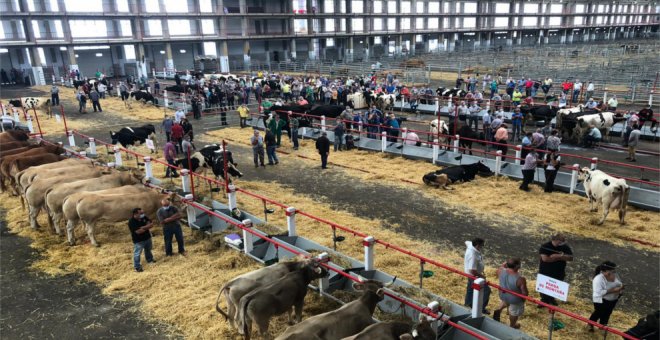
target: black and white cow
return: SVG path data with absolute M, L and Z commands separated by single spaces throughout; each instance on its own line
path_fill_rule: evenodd
M 608 214 L 610 209 L 614 209 L 619 210 L 619 221 L 621 225 L 625 224 L 625 217 L 630 188 L 624 179 L 616 178 L 609 175 L 599 170 L 592 170 L 587 167 L 579 169 L 578 182 L 584 185 L 586 195 L 589 200 L 591 212 L 597 212 L 599 203 L 603 209 L 603 214 L 598 223 L 599 225 L 603 224 Z
M 453 88 L 449 89 L 442 87 L 437 87 L 436 92 L 437 96 L 444 97 L 449 97 L 450 95 L 454 97 L 463 98 L 468 93 L 458 88 Z
M 222 147 L 216 144 L 212 144 L 206 146 L 199 151 L 192 154 L 189 161 L 186 157 L 175 161 L 176 165 L 196 173 L 200 173 L 205 176 L 208 169 L 210 168 L 217 179 L 224 178 L 224 156 L 227 155 L 227 175 L 240 178 L 244 175 L 236 168 L 237 164 L 234 161 L 232 152 L 228 150 L 224 153 Z M 225 180 L 231 182 L 231 178 L 225 178 Z
M 157 105 L 158 104 L 158 100 L 152 94 L 145 91 L 139 90 L 141 91 L 135 91 L 130 93 L 130 97 L 137 101 L 141 101 L 146 104 L 147 102 L 151 102 L 152 104 Z
M 11 106 L 15 108 L 20 108 L 26 110 L 36 109 L 45 111 L 48 117 L 52 117 L 51 103 L 51 99 L 46 97 L 22 97 L 18 99 L 12 99 L 8 101 Z
M 475 162 L 477 163 L 452 166 L 423 175 L 423 182 L 427 185 L 441 187 L 444 189 L 451 190 L 451 188 L 447 185 L 460 182 L 468 182 L 474 179 L 477 174 L 484 176 L 489 176 L 493 174 L 489 167 L 482 162 Z
M 546 105 L 542 105 L 540 106 L 521 106 L 520 109 L 524 116 L 523 126 L 530 122 L 538 122 L 542 121 L 546 124 L 550 122 L 554 118 L 557 116 L 558 108 L 554 106 Z
M 140 127 L 125 127 L 115 132 L 114 131 L 110 131 L 111 140 L 113 145 L 120 143 L 122 147 L 127 148 L 130 146 L 136 146 L 145 143 L 146 139 L 150 139 L 155 142 L 155 126 L 152 124 L 147 124 Z

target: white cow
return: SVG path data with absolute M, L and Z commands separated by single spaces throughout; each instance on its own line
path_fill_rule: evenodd
M 625 224 L 625 217 L 627 204 L 629 193 L 629 187 L 624 179 L 615 178 L 599 170 L 592 170 L 587 167 L 583 167 L 579 172 L 578 181 L 584 184 L 586 194 L 590 204 L 590 211 L 594 212 L 598 210 L 598 203 L 602 204 L 603 210 L 603 215 L 601 219 L 598 223 L 600 226 L 605 221 L 610 209 L 619 209 L 619 220 L 621 224 Z
M 447 145 L 447 149 L 449 149 L 449 144 L 450 140 L 449 133 L 450 133 L 448 125 L 444 120 L 435 119 L 430 122 L 430 130 L 429 139 L 431 140 L 436 138 L 434 137 L 438 137 L 439 142 L 444 145 Z M 440 136 L 437 135 L 440 134 Z
M 577 117 L 577 123 L 575 132 L 578 136 L 582 136 L 583 129 L 587 128 L 592 125 L 602 131 L 604 130 L 604 136 L 609 136 L 609 131 L 613 125 L 621 121 L 625 121 L 625 118 L 618 116 L 612 112 L 601 112 L 599 113 L 586 115 Z

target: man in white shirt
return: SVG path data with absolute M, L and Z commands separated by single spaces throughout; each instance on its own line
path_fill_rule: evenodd
M 185 118 L 186 114 L 185 113 L 182 109 L 178 109 L 175 113 L 175 123 L 178 124 L 180 123 L 183 118 Z
M 481 252 L 485 243 L 484 239 L 476 238 L 471 241 L 466 241 L 466 251 L 464 257 L 464 273 L 480 278 L 485 278 L 484 270 L 485 268 Z M 468 278 L 465 300 L 465 306 L 472 307 L 473 291 L 472 285 L 474 280 Z M 483 314 L 489 314 L 489 312 L 486 308 L 488 304 L 491 290 L 487 284 L 483 289 Z
M 573 86 L 572 103 L 577 103 L 580 92 L 583 84 L 578 80 L 580 79 L 576 79 L 576 81 Z
M 586 91 L 585 97 L 589 98 L 593 97 L 594 92 L 595 88 L 595 85 L 592 83 L 594 82 L 589 81 L 587 86 Z

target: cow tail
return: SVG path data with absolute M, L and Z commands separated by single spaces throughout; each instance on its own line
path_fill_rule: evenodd
M 220 290 L 216 301 L 216 311 L 223 315 L 225 317 L 225 321 L 229 319 L 229 315 L 226 313 L 221 309 L 219 304 L 224 291 L 231 289 L 226 286 L 228 285 L 224 285 Z
M 249 329 L 250 331 L 251 326 L 248 321 L 247 316 L 247 309 L 252 299 L 252 294 L 249 294 L 240 299 L 240 306 L 238 309 L 238 314 L 237 319 L 238 323 L 237 327 L 243 331 L 243 334 L 246 340 L 250 339 Z
M 623 186 L 622 184 L 622 191 L 621 200 L 620 204 L 619 209 L 620 212 L 624 212 L 627 206 L 628 199 L 629 197 L 630 187 L 624 184 Z

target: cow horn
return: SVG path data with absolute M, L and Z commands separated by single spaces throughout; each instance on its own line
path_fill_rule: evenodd
M 397 278 L 397 276 L 395 276 L 392 280 L 391 282 L 384 284 L 384 287 L 389 287 L 393 285 Z

